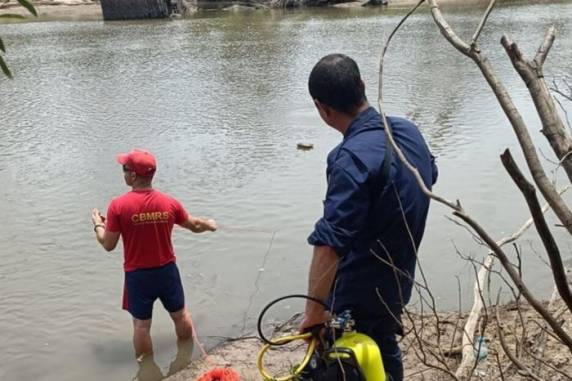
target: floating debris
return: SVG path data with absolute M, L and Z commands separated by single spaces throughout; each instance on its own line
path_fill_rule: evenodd
M 314 148 L 313 144 L 307 143 L 298 143 L 297 146 L 298 149 L 301 150 L 310 150 Z

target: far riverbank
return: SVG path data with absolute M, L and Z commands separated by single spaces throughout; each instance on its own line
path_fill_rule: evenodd
M 15 1 L 0 5 L 0 15 L 9 13 L 22 15 L 28 18 L 16 22 L 41 21 L 87 21 L 102 20 L 102 13 L 100 4 L 98 0 L 41 0 L 33 2 L 38 13 L 38 19 L 32 16 Z M 213 0 L 190 3 L 190 13 L 194 14 L 216 10 L 231 12 L 251 11 L 280 8 L 274 0 L 250 1 L 222 1 Z M 487 4 L 487 0 L 442 0 L 438 2 L 443 6 L 466 7 L 473 7 L 479 4 Z M 404 8 L 408 8 L 416 4 L 417 0 L 390 0 L 388 6 L 378 6 L 374 8 L 381 8 L 390 11 L 397 11 Z M 367 1 L 349 1 L 320 6 L 320 7 L 347 8 L 363 9 Z M 528 1 L 524 0 L 501 0 L 497 3 L 510 4 L 524 2 L 528 4 L 554 2 L 545 0 Z

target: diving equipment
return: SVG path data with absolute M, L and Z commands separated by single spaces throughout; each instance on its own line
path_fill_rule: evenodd
M 261 336 L 266 343 L 258 354 L 258 368 L 265 381 L 288 381 L 292 380 L 307 381 L 385 381 L 386 377 L 381 356 L 380 350 L 374 340 L 365 334 L 356 332 L 354 328 L 355 324 L 350 311 L 344 311 L 317 329 L 300 335 L 280 337 L 271 341 Z M 303 361 L 292 369 L 288 375 L 279 377 L 270 375 L 263 366 L 263 358 L 268 349 L 274 345 L 282 345 L 295 340 L 305 340 L 309 342 L 307 351 Z M 320 337 L 320 332 L 324 327 L 331 338 L 327 339 Z M 259 317 L 259 323 L 263 320 Z

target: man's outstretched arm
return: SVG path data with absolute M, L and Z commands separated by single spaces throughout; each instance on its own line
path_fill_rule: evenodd
M 196 217 L 189 215 L 186 221 L 185 221 L 179 225 L 190 230 L 195 233 L 199 233 L 207 231 L 216 231 L 218 227 L 214 219 L 204 219 Z

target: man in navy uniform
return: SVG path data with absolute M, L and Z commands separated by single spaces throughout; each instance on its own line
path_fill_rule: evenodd
M 403 380 L 403 365 L 395 334 L 402 334 L 401 319 L 402 310 L 410 298 L 416 263 L 416 254 L 422 238 L 429 206 L 429 199 L 422 191 L 413 175 L 392 152 L 386 137 L 381 116 L 367 101 L 363 82 L 356 62 L 343 54 L 332 54 L 322 58 L 314 67 L 309 78 L 309 91 L 323 121 L 344 135 L 342 142 L 329 153 L 327 161 L 327 178 L 328 184 L 322 217 L 307 240 L 314 248 L 309 277 L 309 295 L 326 302 L 334 313 L 350 309 L 356 322 L 356 329 L 374 339 L 380 348 L 388 380 L 399 381 Z M 387 117 L 396 142 L 407 158 L 418 170 L 426 186 L 430 189 L 438 177 L 434 159 L 417 127 L 405 118 Z M 326 321 L 328 317 L 322 305 L 308 300 L 300 328 L 303 330 Z

